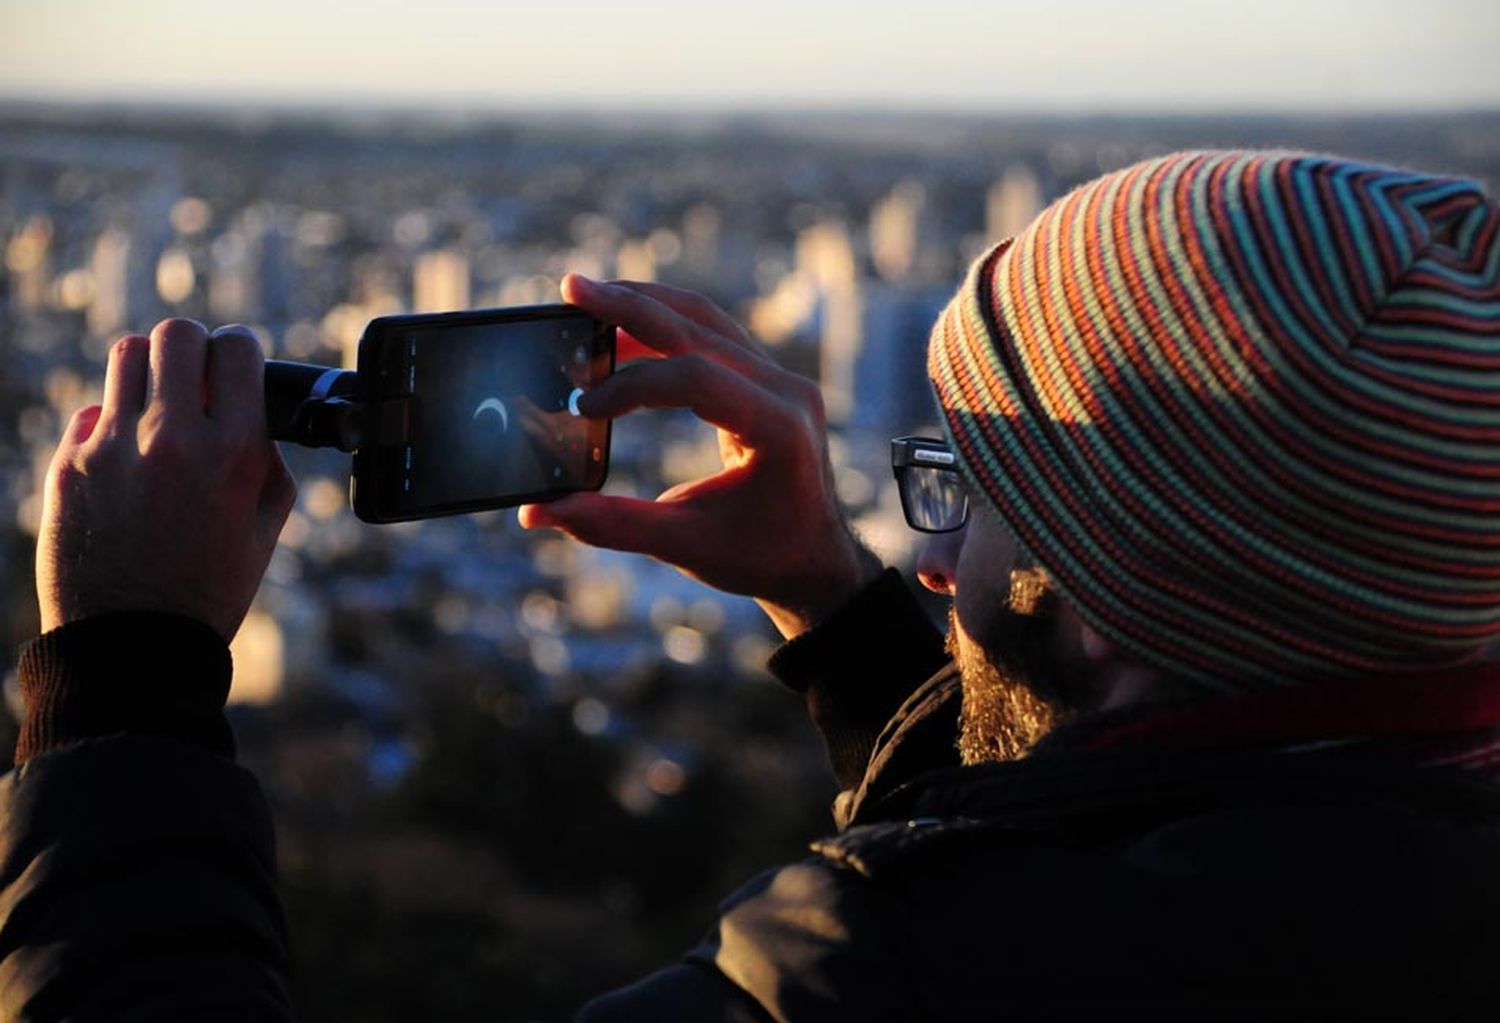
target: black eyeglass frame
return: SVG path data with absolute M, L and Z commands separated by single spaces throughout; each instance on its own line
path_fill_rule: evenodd
M 910 528 L 923 533 L 936 534 L 956 531 L 966 525 L 969 514 L 969 507 L 967 487 L 956 456 L 945 441 L 926 437 L 906 436 L 891 439 L 891 461 L 904 516 Z M 926 525 L 920 512 L 914 512 L 909 485 L 913 471 L 920 469 L 954 473 L 954 483 L 963 493 L 957 522 L 950 525 L 936 526 Z

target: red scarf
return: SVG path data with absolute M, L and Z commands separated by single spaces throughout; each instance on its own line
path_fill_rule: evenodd
M 1104 730 L 1084 743 L 1087 749 L 1103 750 L 1141 746 L 1184 749 L 1250 745 L 1295 745 L 1304 743 L 1403 740 L 1420 751 L 1420 762 L 1482 768 L 1500 764 L 1500 661 L 1484 661 L 1446 669 L 1285 688 L 1246 696 L 1217 699 L 1176 707 Z

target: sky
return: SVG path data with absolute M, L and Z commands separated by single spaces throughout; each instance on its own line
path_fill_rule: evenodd
M 0 0 L 0 99 L 112 100 L 289 105 L 354 105 L 513 108 L 556 106 L 594 109 L 817 108 L 1142 112 L 1199 111 L 1395 111 L 1500 107 L 1500 3 L 1495 0 L 1007 0 L 768 0 L 734 4 L 689 0 L 536 0 L 530 3 L 470 0 Z

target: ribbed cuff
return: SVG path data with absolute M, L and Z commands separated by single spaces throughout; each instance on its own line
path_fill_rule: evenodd
M 805 695 L 810 715 L 824 737 L 833 771 L 842 789 L 854 788 L 861 781 L 877 738 L 894 713 L 921 684 L 949 663 L 941 632 L 934 627 L 898 571 L 890 567 L 817 626 L 783 645 L 771 658 L 767 667 L 784 685 Z
M 119 612 L 90 617 L 63 625 L 35 639 L 24 648 L 19 662 L 19 679 L 26 710 L 14 756 L 16 764 L 68 743 L 121 732 L 172 737 L 194 742 L 229 758 L 235 755 L 234 737 L 223 714 L 233 669 L 228 648 L 216 630 L 188 616 L 159 612 Z

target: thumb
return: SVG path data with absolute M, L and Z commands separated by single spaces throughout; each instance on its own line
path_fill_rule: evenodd
M 523 529 L 554 528 L 585 544 L 609 549 L 646 554 L 671 562 L 685 534 L 681 507 L 672 503 L 604 495 L 593 492 L 578 492 L 549 503 L 525 505 L 520 508 L 518 518 Z

